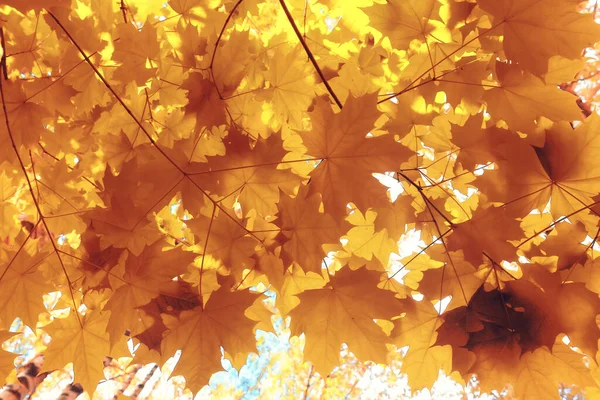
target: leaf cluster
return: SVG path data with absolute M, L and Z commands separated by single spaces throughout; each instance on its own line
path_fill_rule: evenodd
M 307 0 L 182 0 L 106 1 L 79 0 L 7 1 L 0 9 L 2 123 L 0 135 L 0 328 L 7 331 L 15 317 L 52 335 L 44 368 L 52 371 L 72 361 L 76 380 L 90 391 L 103 376 L 102 357 L 130 356 L 125 343 L 134 340 L 136 362 L 163 362 L 183 348 L 175 373 L 184 375 L 191 390 L 198 391 L 221 366 L 221 347 L 234 366 L 240 366 L 255 348 L 254 330 L 269 329 L 271 313 L 261 305 L 267 291 L 275 293 L 277 310 L 291 319 L 291 333 L 306 336 L 305 358 L 324 376 L 340 363 L 340 346 L 345 343 L 359 360 L 385 363 L 391 347 L 409 347 L 401 365 L 413 390 L 431 386 L 441 370 L 460 379 L 476 374 L 484 391 L 511 383 L 521 398 L 556 399 L 559 382 L 575 384 L 597 394 L 600 273 L 596 242 L 600 229 L 600 117 L 581 111 L 575 96 L 558 86 L 575 78 L 586 62 L 584 50 L 600 39 L 600 28 L 575 0 Z M 60 292 L 54 305 L 43 299 L 50 292 Z

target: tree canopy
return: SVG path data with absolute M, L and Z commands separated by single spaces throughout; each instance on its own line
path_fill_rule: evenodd
M 585 1 L 571 0 L 7 0 L 0 8 L 2 122 L 0 126 L 0 334 L 5 341 L 16 318 L 40 335 L 50 335 L 42 371 L 53 371 L 72 362 L 75 380 L 90 394 L 105 375 L 106 358 L 133 357 L 133 363 L 164 363 L 180 349 L 182 355 L 173 373 L 184 376 L 188 388 L 196 393 L 221 366 L 222 353 L 237 368 L 256 350 L 255 330 L 272 330 L 272 312 L 262 301 L 274 295 L 276 312 L 290 321 L 291 336 L 305 335 L 304 359 L 323 377 L 339 365 L 343 345 L 361 362 L 387 363 L 390 350 L 404 348 L 400 367 L 413 391 L 434 385 L 440 371 L 466 383 L 474 375 L 484 391 L 512 385 L 519 398 L 557 399 L 559 383 L 575 384 L 589 395 L 599 395 L 600 246 L 600 119 L 572 87 L 593 60 L 590 49 L 600 38 L 600 28 Z M 0 353 L 0 374 L 7 377 L 14 368 L 14 354 Z

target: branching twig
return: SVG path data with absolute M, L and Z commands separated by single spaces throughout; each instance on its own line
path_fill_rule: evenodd
M 404 179 L 418 190 L 422 197 L 425 202 L 429 205 L 448 223 L 451 228 L 455 228 L 455 224 L 452 222 L 450 220 L 445 214 L 441 212 L 437 206 L 423 193 L 423 188 L 410 179 L 410 178 L 401 172 L 397 173 L 404 178 Z
M 63 272 L 67 281 L 69 291 L 73 306 L 73 311 L 75 314 L 80 325 L 83 326 L 81 319 L 77 310 L 77 306 L 73 291 L 72 284 L 63 261 L 59 254 L 56 244 L 52 238 L 52 233 L 45 219 L 38 201 L 35 194 L 32 183 L 16 144 L 9 119 L 4 90 L 4 85 L 1 79 L 0 81 L 0 97 L 2 104 L 2 108 L 4 115 L 5 123 L 10 142 L 27 183 L 32 200 L 41 221 L 47 233 L 49 240 L 58 259 Z M 2 50 L 5 51 L 4 47 Z
M 120 96 L 116 92 L 116 91 L 90 59 L 89 57 L 70 33 L 55 15 L 49 10 L 48 15 L 53 19 L 62 30 L 84 58 L 87 64 L 91 67 L 95 74 L 123 108 L 147 138 L 152 145 L 156 148 L 158 152 L 194 186 L 210 201 L 237 225 L 241 227 L 245 232 L 257 240 L 262 243 L 262 240 L 255 235 L 242 224 L 233 216 L 228 213 L 217 200 L 215 200 L 189 176 L 189 174 L 185 171 L 163 150 L 141 122 L 133 113 L 133 112 Z
M 414 88 L 423 84 L 423 83 L 416 83 L 435 69 L 435 67 L 439 65 L 464 48 L 471 43 L 483 36 L 487 34 L 502 24 L 505 21 L 501 21 L 501 22 L 493 26 L 484 32 L 474 37 L 453 51 L 449 53 L 416 78 L 407 86 L 399 92 L 392 94 L 377 102 L 380 104 L 398 96 Z M 433 82 L 439 79 L 434 77 L 434 78 L 424 83 Z

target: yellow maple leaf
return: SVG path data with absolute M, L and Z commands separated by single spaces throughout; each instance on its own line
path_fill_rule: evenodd
M 414 389 L 431 386 L 438 376 L 440 369 L 447 374 L 451 372 L 452 358 L 452 350 L 450 346 L 434 346 L 437 336 L 437 330 L 442 322 L 440 315 L 428 301 L 417 302 L 410 298 L 402 300 L 402 307 L 405 311 L 406 315 L 402 318 L 397 319 L 394 323 L 394 329 L 391 334 L 400 346 L 408 346 L 408 352 L 403 359 L 402 368 L 403 372 L 407 374 L 409 379 L 409 385 Z
M 572 94 L 562 91 L 557 87 L 547 86 L 540 78 L 523 71 L 518 66 L 502 63 L 496 63 L 496 70 L 500 86 L 492 88 L 485 92 L 482 99 L 487 103 L 488 112 L 497 119 L 503 119 L 511 129 L 529 132 L 535 129 L 535 119 L 542 116 L 547 117 L 554 121 L 571 120 L 581 119 L 581 110 L 576 106 Z
M 548 62 L 551 56 L 556 54 L 573 59 L 579 57 L 582 49 L 593 44 L 600 35 L 600 27 L 594 23 L 592 16 L 578 13 L 576 7 L 577 1 L 547 0 L 510 0 L 503 2 L 499 2 L 492 0 L 481 0 L 477 2 L 481 8 L 493 16 L 493 25 L 497 30 L 493 30 L 494 34 L 504 33 L 503 48 L 507 56 L 535 74 L 540 75 L 548 71 Z
M 252 305 L 259 295 L 246 291 L 231 292 L 226 288 L 222 288 L 213 293 L 205 306 L 182 312 L 179 318 L 163 315 L 164 322 L 169 330 L 162 341 L 161 352 L 165 358 L 172 356 L 184 342 L 186 349 L 173 373 L 185 372 L 187 379 L 187 383 L 193 390 L 197 390 L 207 383 L 212 373 L 220 368 L 221 362 L 221 345 L 230 353 L 236 356 L 240 353 L 246 354 L 255 348 L 253 333 L 253 329 L 256 323 L 245 316 L 245 309 Z
M 160 240 L 146 247 L 139 255 L 129 254 L 121 257 L 118 267 L 112 269 L 109 279 L 114 292 L 103 309 L 112 311 L 107 330 L 110 334 L 111 344 L 117 343 L 127 330 L 132 337 L 147 329 L 142 320 L 146 313 L 139 308 L 161 295 L 177 296 L 180 289 L 174 279 L 186 272 L 189 264 L 193 262 L 196 255 L 190 252 L 186 252 L 179 248 L 169 250 L 164 240 Z
M 338 225 L 328 214 L 318 212 L 321 201 L 318 195 L 307 196 L 305 186 L 301 188 L 296 198 L 292 199 L 283 194 L 280 195 L 278 219 L 274 222 L 281 228 L 281 235 L 283 242 L 282 257 L 288 265 L 296 261 L 306 273 L 310 271 L 318 273 L 322 270 L 323 260 L 326 255 L 322 245 L 329 243 L 334 243 L 339 240 L 340 232 Z
M 49 245 L 39 250 L 36 242 L 26 237 L 19 251 L 4 249 L 0 249 L 0 269 L 1 273 L 0 284 L 0 323 L 7 329 L 15 318 L 20 317 L 28 326 L 36 326 L 39 314 L 46 311 L 41 296 L 53 290 L 54 285 L 45 278 L 39 268 L 47 264 L 52 264 L 50 268 L 60 268 L 56 255 L 50 252 Z
M 46 360 L 43 367 L 47 370 L 62 369 L 68 363 L 73 363 L 75 381 L 81 383 L 89 393 L 93 392 L 100 380 L 104 378 L 104 368 L 103 361 L 106 356 L 116 357 L 129 355 L 125 342 L 125 337 L 115 346 L 110 345 L 108 333 L 106 327 L 108 323 L 109 313 L 95 310 L 88 310 L 85 315 L 79 315 L 73 309 L 67 318 L 55 318 L 51 325 L 45 328 L 52 336 L 52 341 L 45 354 Z
M 540 348 L 533 352 L 524 354 L 521 358 L 517 366 L 518 372 L 515 383 L 517 393 L 525 397 L 533 396 L 539 399 L 547 400 L 554 400 L 558 398 L 557 391 L 558 383 L 567 381 L 582 387 L 592 385 L 593 382 L 590 371 L 585 365 L 580 354 L 573 351 L 562 343 L 559 342 L 553 346 L 552 351 L 546 348 Z
M 386 345 L 387 335 L 372 319 L 388 319 L 400 312 L 399 303 L 392 292 L 373 287 L 379 282 L 379 273 L 362 268 L 353 272 L 347 268 L 337 272 L 323 289 L 306 290 L 299 294 L 300 304 L 291 311 L 291 333 L 297 335 L 304 332 L 307 338 L 305 349 L 305 357 L 314 364 L 317 371 L 326 375 L 339 363 L 340 347 L 342 343 L 347 343 L 352 352 L 360 359 L 384 362 L 387 352 Z
M 375 233 L 375 221 L 378 215 L 373 211 L 369 210 L 363 215 L 360 211 L 356 210 L 345 219 L 354 226 L 343 238 L 348 241 L 344 246 L 345 250 L 365 259 L 370 261 L 374 256 L 381 262 L 383 266 L 387 266 L 390 253 L 398 253 L 398 246 L 396 242 L 390 238 L 386 229 Z
M 381 195 L 383 187 L 371 174 L 377 172 L 381 173 L 399 168 L 400 164 L 408 158 L 410 152 L 390 135 L 367 137 L 381 113 L 377 110 L 375 93 L 357 99 L 350 95 L 341 113 L 334 114 L 329 104 L 320 101 L 314 111 L 310 113 L 313 130 L 298 132 L 307 150 L 306 154 L 319 159 L 319 163 L 310 175 L 309 193 L 321 192 L 326 212 L 337 218 L 345 215 L 347 202 L 353 202 L 361 209 L 368 207 L 387 203 L 387 198 Z

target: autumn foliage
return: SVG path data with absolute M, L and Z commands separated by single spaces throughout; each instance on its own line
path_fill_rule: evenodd
M 391 349 L 406 348 L 401 367 L 413 391 L 433 385 L 440 370 L 459 381 L 476 376 L 483 391 L 511 386 L 522 399 L 557 399 L 559 383 L 578 385 L 588 396 L 599 395 L 600 260 L 596 243 L 600 230 L 600 119 L 576 94 L 572 83 L 589 65 L 586 50 L 600 40 L 600 27 L 580 0 L 127 0 L 9 0 L 0 7 L 1 58 L 0 193 L 0 338 L 7 340 L 14 319 L 51 336 L 42 370 L 53 371 L 73 362 L 75 380 L 90 392 L 105 375 L 103 357 L 131 357 L 128 341 L 137 347 L 133 363 L 165 362 L 179 349 L 183 353 L 174 373 L 184 376 L 189 389 L 197 392 L 221 366 L 221 351 L 238 368 L 254 350 L 256 329 L 271 330 L 271 312 L 262 305 L 267 293 L 275 296 L 277 311 L 290 320 L 291 335 L 305 335 L 304 358 L 324 377 L 340 364 L 340 348 L 344 343 L 358 360 L 386 363 Z M 14 354 L 2 352 L 0 370 L 6 377 L 13 369 Z

